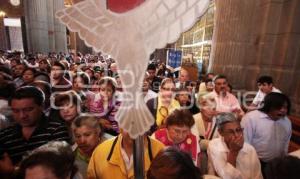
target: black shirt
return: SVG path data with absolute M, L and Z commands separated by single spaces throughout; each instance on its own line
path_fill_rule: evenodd
M 43 115 L 39 121 L 37 128 L 34 131 L 29 139 L 27 140 L 23 137 L 22 132 L 22 127 L 17 124 L 13 126 L 7 128 L 0 131 L 0 156 L 2 157 L 5 152 L 7 152 L 13 163 L 15 165 L 22 160 L 23 155 L 32 150 L 38 147 L 51 141 L 65 141 L 69 142 L 70 139 L 66 125 L 60 121 L 50 120 Z

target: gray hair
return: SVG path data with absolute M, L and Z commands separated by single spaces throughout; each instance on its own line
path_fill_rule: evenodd
M 72 130 L 73 130 L 80 127 L 85 126 L 90 127 L 88 128 L 92 128 L 100 132 L 102 131 L 101 128 L 101 126 L 99 122 L 95 117 L 91 116 L 79 116 L 76 118 L 75 119 L 72 124 Z
M 221 113 L 216 116 L 216 119 L 218 127 L 220 130 L 224 130 L 223 129 L 224 124 L 231 122 L 239 122 L 239 121 L 236 116 L 232 113 L 226 112 L 222 113 Z

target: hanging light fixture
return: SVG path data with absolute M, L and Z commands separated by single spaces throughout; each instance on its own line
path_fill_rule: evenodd
M 21 0 L 10 0 L 10 4 L 14 6 L 19 6 L 21 2 L 19 1 Z

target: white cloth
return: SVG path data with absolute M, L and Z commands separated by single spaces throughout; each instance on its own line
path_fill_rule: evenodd
M 256 95 L 255 98 L 254 98 L 252 103 L 258 107 L 261 107 L 263 101 L 265 96 L 267 95 L 264 93 L 260 90 L 259 90 Z M 280 93 L 282 92 L 278 89 L 274 87 L 272 88 L 272 92 L 274 92 Z
M 203 119 L 202 118 L 202 114 L 200 113 L 198 113 L 194 115 L 193 116 L 195 122 L 193 126 L 191 128 L 191 133 L 195 135 L 199 141 L 201 150 L 206 150 L 207 148 L 208 143 L 210 138 L 215 138 L 219 137 L 218 129 L 216 125 L 216 121 L 215 118 L 213 118 L 211 124 L 211 128 L 209 132 L 208 130 L 210 129 L 206 129 L 204 123 Z M 203 139 L 199 139 L 200 136 L 202 136 L 205 138 Z M 208 133 L 208 135 L 207 136 L 204 134 Z M 216 129 L 213 131 L 214 127 Z
M 263 177 L 262 178 L 260 163 L 254 148 L 250 145 L 246 143 L 244 143 L 243 147 L 239 152 L 236 160 L 236 167 L 232 166 L 231 164 L 227 162 L 227 155 L 229 152 L 229 150 L 222 137 L 214 139 L 209 143 L 208 150 L 208 155 L 210 162 L 212 162 L 214 168 L 218 175 L 219 176 L 223 179 L 262 179 Z
M 262 161 L 267 162 L 273 159 L 287 154 L 288 151 L 288 147 L 292 131 L 291 124 L 290 120 L 286 117 L 281 118 L 276 121 L 272 120 L 267 114 L 258 110 L 255 110 L 248 113 L 242 118 L 241 125 L 244 129 L 245 141 L 252 145 L 256 149 L 258 156 Z
M 130 171 L 133 166 L 133 157 L 132 153 L 129 157 L 125 151 L 125 149 L 123 149 L 122 145 L 121 147 L 121 155 L 123 159 L 124 163 L 126 167 L 126 170 L 129 171 Z

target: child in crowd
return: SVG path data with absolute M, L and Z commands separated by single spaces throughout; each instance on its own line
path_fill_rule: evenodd
M 88 103 L 88 108 L 89 112 L 96 116 L 103 127 L 105 132 L 106 132 L 112 135 L 118 135 L 119 133 L 119 127 L 117 122 L 115 119 L 115 114 L 117 111 L 118 107 L 120 104 L 120 102 L 115 100 L 116 85 L 116 81 L 113 78 L 109 77 L 104 77 L 97 83 L 99 91 L 95 91 L 95 95 L 91 96 Z

